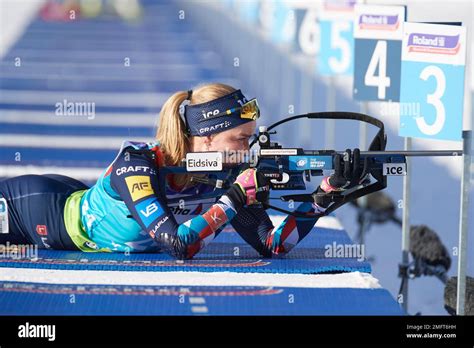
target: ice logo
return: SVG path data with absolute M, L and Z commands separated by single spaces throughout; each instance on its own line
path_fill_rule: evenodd
M 436 54 L 455 55 L 459 52 L 460 48 L 460 35 L 449 36 L 447 35 L 439 35 L 416 33 L 411 33 L 408 40 L 408 52 L 427 53 Z
M 219 109 L 214 109 L 216 110 L 208 111 L 202 110 L 202 120 L 205 120 L 211 118 L 216 115 L 220 113 Z
M 236 100 L 239 105 L 242 106 L 246 103 L 249 101 L 244 97 L 243 96 L 242 100 L 237 98 L 239 97 L 237 96 L 236 95 Z
M 298 160 L 296 164 L 298 168 L 299 167 L 302 167 L 306 165 L 307 163 L 307 159 L 305 158 L 303 159 Z

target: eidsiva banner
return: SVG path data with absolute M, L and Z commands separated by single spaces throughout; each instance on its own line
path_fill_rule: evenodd
M 400 121 L 399 136 L 451 140 L 462 140 L 462 124 L 466 51 L 466 27 L 451 25 L 415 23 L 405 23 L 402 47 L 402 64 L 400 106 Z
M 354 12 L 354 62 L 355 66 L 354 73 L 354 84 L 353 95 L 354 99 L 362 101 L 399 101 L 400 91 L 401 57 L 401 50 L 403 34 L 403 26 L 406 14 L 404 6 L 385 6 L 355 5 Z
M 354 63 L 353 54 L 354 39 L 353 38 L 353 24 L 354 6 L 357 0 L 327 0 L 323 2 L 319 16 L 320 20 L 321 41 L 320 48 L 320 52 L 318 60 L 318 72 L 323 75 L 352 75 Z

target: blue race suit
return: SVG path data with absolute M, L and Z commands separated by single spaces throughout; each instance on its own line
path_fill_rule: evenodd
M 64 223 L 60 230 L 65 230 L 78 249 L 85 251 L 152 252 L 163 250 L 179 258 L 190 258 L 210 242 L 230 223 L 243 239 L 266 258 L 276 254 L 285 254 L 307 235 L 316 222 L 317 218 L 298 218 L 290 215 L 285 218 L 278 228 L 274 227 L 267 213 L 261 206 L 245 206 L 237 212 L 233 204 L 224 193 L 205 184 L 199 184 L 189 188 L 181 189 L 172 184 L 172 178 L 163 178 L 159 168 L 163 165 L 163 156 L 158 143 L 142 143 L 125 141 L 115 159 L 99 178 L 94 186 L 88 189 L 86 187 L 64 188 L 64 195 L 68 196 L 64 204 L 58 205 L 58 209 L 63 209 Z M 11 179 L 0 182 L 0 193 L 4 196 L 15 215 L 22 216 L 15 205 L 14 192 L 7 193 Z M 296 210 L 300 212 L 315 212 L 311 203 L 303 203 Z M 23 227 L 22 234 L 29 242 L 34 242 L 34 238 L 27 238 L 35 232 Z M 186 198 L 198 194 L 200 199 L 190 201 Z M 49 245 L 53 248 L 61 248 L 61 245 Z

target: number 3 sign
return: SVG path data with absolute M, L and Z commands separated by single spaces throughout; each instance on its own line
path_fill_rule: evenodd
M 405 23 L 402 47 L 402 64 L 400 106 L 400 121 L 399 136 L 449 140 L 461 140 L 462 134 L 462 123 L 466 50 L 466 27 L 452 25 L 413 23 Z
M 403 26 L 405 19 L 405 6 L 385 6 L 355 5 L 355 12 L 354 34 L 355 42 L 355 60 L 353 96 L 355 100 L 367 101 L 398 101 L 400 92 L 401 46 L 403 35 Z

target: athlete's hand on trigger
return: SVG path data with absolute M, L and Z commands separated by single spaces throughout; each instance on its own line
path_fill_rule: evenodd
M 269 194 L 270 184 L 268 179 L 263 174 L 252 168 L 249 168 L 240 173 L 229 190 L 226 194 L 235 204 L 237 201 L 237 208 L 244 205 L 250 205 L 260 203 L 267 203 L 269 199 Z
M 367 171 L 368 160 L 366 157 L 364 164 L 364 168 L 361 167 L 360 152 L 360 148 L 355 148 L 353 152 L 348 148 L 342 157 L 340 154 L 335 155 L 334 162 L 334 172 L 331 176 L 323 178 L 320 187 L 325 193 L 343 191 L 358 185 L 365 179 Z

